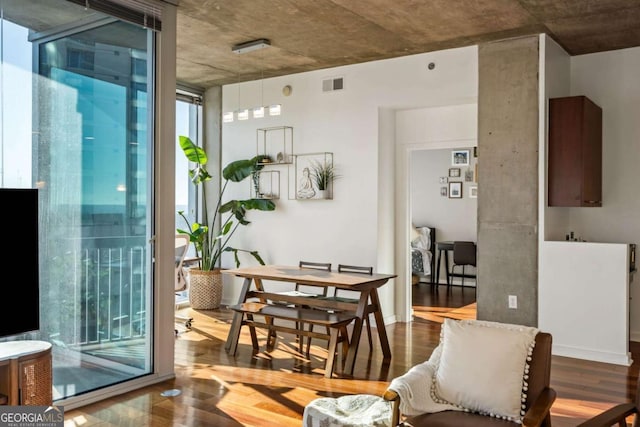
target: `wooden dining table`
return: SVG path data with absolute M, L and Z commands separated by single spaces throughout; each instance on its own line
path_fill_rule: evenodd
M 357 354 L 367 306 L 372 304 L 376 328 L 385 362 L 391 359 L 391 351 L 387 335 L 377 290 L 391 279 L 397 277 L 395 274 L 376 273 L 370 274 L 340 272 L 332 272 L 294 266 L 272 265 L 261 265 L 251 267 L 223 270 L 222 273 L 244 278 L 238 301 L 241 304 L 252 298 L 258 298 L 261 302 L 265 303 L 269 300 L 283 301 L 288 303 L 320 308 L 341 310 L 354 312 L 356 317 L 348 348 L 344 371 L 352 376 Z M 296 292 L 286 293 L 265 291 L 264 281 L 273 282 L 273 286 L 295 283 L 306 285 L 348 290 L 359 293 L 358 303 L 329 301 L 311 296 L 302 296 Z M 242 323 L 242 314 L 235 312 L 225 347 L 228 353 L 239 334 Z

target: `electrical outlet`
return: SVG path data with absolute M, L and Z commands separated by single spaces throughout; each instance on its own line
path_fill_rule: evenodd
M 508 298 L 508 308 L 513 309 L 517 309 L 517 296 L 515 295 L 509 295 Z

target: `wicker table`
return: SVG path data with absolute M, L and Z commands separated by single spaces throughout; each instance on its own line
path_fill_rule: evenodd
M 0 402 L 13 406 L 19 405 L 52 406 L 52 365 L 51 344 L 45 341 L 25 340 L 23 341 L 13 341 L 0 343 Z

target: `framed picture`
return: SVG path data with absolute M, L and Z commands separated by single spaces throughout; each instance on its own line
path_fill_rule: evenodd
M 449 177 L 460 177 L 461 175 L 461 169 L 459 168 L 449 168 Z
M 453 150 L 452 153 L 452 165 L 455 166 L 469 166 L 470 162 L 470 151 L 468 150 Z
M 478 164 L 476 161 L 476 164 L 474 166 L 474 182 L 477 183 L 478 183 Z
M 469 197 L 472 198 L 477 198 L 477 186 L 470 186 L 469 189 Z
M 307 200 L 332 199 L 333 183 L 334 179 L 338 177 L 335 171 L 333 160 L 333 153 L 329 152 L 321 152 L 317 153 L 299 154 L 294 156 L 294 164 L 295 172 L 292 185 L 290 179 L 290 188 L 294 187 L 293 199 L 302 200 Z
M 446 186 L 442 186 L 440 189 L 440 195 L 443 197 L 447 197 L 448 191 L 447 187 Z
M 439 177 L 439 183 L 442 184 L 447 183 L 448 181 L 448 177 Z
M 474 180 L 474 171 L 470 168 L 465 171 L 465 182 L 473 182 Z
M 449 198 L 462 198 L 462 182 L 451 182 L 450 181 L 448 191 L 449 189 Z

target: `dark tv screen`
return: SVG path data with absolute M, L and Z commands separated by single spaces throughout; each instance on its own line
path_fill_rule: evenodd
M 0 247 L 4 267 L 2 285 L 2 301 L 4 306 L 0 311 L 0 338 L 39 330 L 40 322 L 39 277 L 38 204 L 38 190 L 22 188 L 0 188 L 0 206 L 3 212 L 4 236 L 3 243 Z

